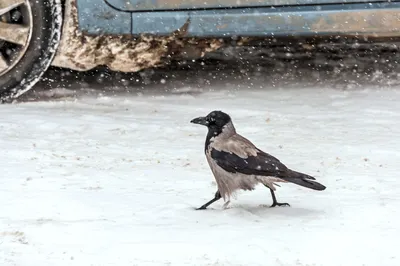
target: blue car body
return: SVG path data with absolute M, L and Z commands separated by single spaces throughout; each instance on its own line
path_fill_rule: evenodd
M 260 56 L 269 60 L 305 59 L 319 62 L 321 53 L 334 55 L 336 61 L 345 56 L 343 51 L 356 55 L 357 46 L 372 52 L 399 50 L 400 24 L 400 1 L 352 0 L 184 0 L 64 0 L 64 28 L 57 54 L 52 62 L 54 66 L 84 71 L 100 66 L 105 66 L 114 71 L 135 72 L 148 68 L 162 66 L 175 60 L 195 60 L 199 58 L 212 57 L 225 60 L 229 57 Z M 282 50 L 292 52 L 288 54 Z
M 331 53 L 329 60 L 341 64 L 342 60 L 347 58 L 344 51 L 360 58 L 364 63 L 376 51 L 380 55 L 392 58 L 400 49 L 400 1 L 358 0 L 144 0 L 48 0 L 44 1 L 8 0 L 1 1 L 0 8 L 1 31 L 0 40 L 0 72 L 0 102 L 14 98 L 29 90 L 41 77 L 50 65 L 81 71 L 86 71 L 100 66 L 122 72 L 137 72 L 148 68 L 164 66 L 173 62 L 191 62 L 204 57 L 222 59 L 236 57 L 243 62 L 247 60 L 244 55 L 259 57 L 263 62 L 294 59 L 293 63 L 307 61 L 308 66 L 325 64 L 327 60 L 321 60 L 325 55 Z M 44 45 L 39 50 L 28 49 L 39 42 Z M 19 33 L 11 34 L 12 27 L 17 28 Z M 32 16 L 37 13 L 45 16 Z
M 160 67 L 175 62 L 186 64 L 205 57 L 225 60 L 234 57 L 246 63 L 246 55 L 254 56 L 265 62 L 291 59 L 293 63 L 307 61 L 308 66 L 331 63 L 340 65 L 347 57 L 346 52 L 365 63 L 376 51 L 380 55 L 392 58 L 400 49 L 400 0 L 225 0 L 48 0 L 44 1 L 6 0 L 0 6 L 1 33 L 0 44 L 0 80 L 0 101 L 11 99 L 29 90 L 40 78 L 50 65 L 81 71 L 86 71 L 100 66 L 122 72 L 137 72 L 147 68 Z M 37 40 L 45 44 L 36 54 L 27 46 L 36 45 Z M 10 35 L 10 27 L 18 27 L 20 35 Z M 45 17 L 33 16 L 32 13 L 45 14 Z M 328 54 L 327 60 L 321 59 Z M 16 49 L 10 50 L 17 43 Z
M 395 1 L 335 0 L 240 0 L 168 0 L 77 0 L 78 17 L 80 30 L 90 35 L 106 34 L 117 35 L 125 34 L 135 36 L 142 34 L 149 34 L 161 36 L 169 35 L 175 32 L 184 30 L 184 36 L 191 37 L 208 37 L 217 38 L 221 37 L 244 36 L 258 37 L 348 35 L 354 36 L 393 37 L 400 35 L 400 2 Z

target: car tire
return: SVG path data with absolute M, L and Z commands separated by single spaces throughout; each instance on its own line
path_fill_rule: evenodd
M 20 44 L 21 48 L 16 48 L 10 52 L 10 48 L 5 45 L 13 45 L 18 46 L 15 42 L 13 43 L 3 39 L 3 45 L 0 49 L 2 53 L 3 57 L 4 74 L 0 75 L 0 103 L 9 103 L 32 88 L 40 79 L 51 63 L 55 55 L 61 38 L 62 16 L 62 8 L 60 0 L 54 0 L 32 1 L 27 0 L 20 6 L 16 7 L 23 11 L 23 7 L 31 13 L 24 12 L 29 15 L 30 26 L 29 24 L 29 34 L 27 34 L 25 45 Z M 10 63 L 6 63 L 8 54 L 12 54 L 12 51 L 23 51 L 23 54 L 19 53 L 18 61 L 10 59 Z M 12 15 L 8 15 L 11 21 L 5 23 L 16 23 L 11 20 Z M 7 9 L 3 9 L 3 14 L 5 10 L 13 8 L 11 6 Z M 14 9 L 9 12 L 16 12 Z M 11 24 L 2 24 L 6 26 Z M 5 55 L 5 49 L 8 49 Z

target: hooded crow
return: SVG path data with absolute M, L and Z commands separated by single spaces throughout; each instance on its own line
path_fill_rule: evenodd
M 237 133 L 229 115 L 221 111 L 213 111 L 205 117 L 197 117 L 190 122 L 208 127 L 208 132 L 205 142 L 205 152 L 206 158 L 216 181 L 218 189 L 213 199 L 201 206 L 198 210 L 206 209 L 209 205 L 222 198 L 225 202 L 224 208 L 229 204 L 231 195 L 238 190 L 254 190 L 255 186 L 260 183 L 269 188 L 273 202 L 270 207 L 281 206 L 291 206 L 287 203 L 278 203 L 274 192 L 276 189 L 274 185 L 280 186 L 274 183 L 281 182 L 288 182 L 312 189 L 317 190 L 325 190 L 325 186 L 315 181 L 314 177 L 290 169 L 273 156 L 259 149 L 250 141 Z

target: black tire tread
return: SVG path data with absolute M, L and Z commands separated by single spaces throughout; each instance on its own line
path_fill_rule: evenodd
M 13 69 L 0 77 L 0 103 L 9 103 L 31 89 L 40 79 L 50 65 L 55 55 L 60 41 L 62 29 L 62 6 L 60 0 L 46 0 L 42 1 L 30 1 L 33 17 L 33 25 L 31 41 L 24 56 Z

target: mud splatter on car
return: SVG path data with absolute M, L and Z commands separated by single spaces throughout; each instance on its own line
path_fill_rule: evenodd
M 134 72 L 151 67 L 162 66 L 171 59 L 183 57 L 201 57 L 210 52 L 215 51 L 225 44 L 224 39 L 213 39 L 183 38 L 184 34 L 184 28 L 168 36 L 157 36 L 143 35 L 137 38 L 130 36 L 93 35 L 86 34 L 78 29 L 78 22 L 76 0 L 72 0 L 65 3 L 65 22 L 63 28 L 62 39 L 55 58 L 53 62 L 55 66 L 71 68 L 75 70 L 84 71 L 91 69 L 97 66 L 107 66 L 112 70 L 126 72 Z

